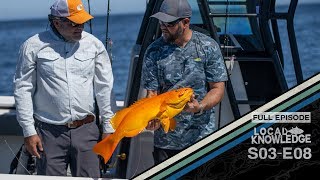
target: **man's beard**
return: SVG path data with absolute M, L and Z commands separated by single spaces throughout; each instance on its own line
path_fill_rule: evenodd
M 166 37 L 163 35 L 166 42 L 170 42 L 171 43 L 175 42 L 175 40 L 179 38 L 183 33 L 184 31 L 181 26 L 178 26 L 178 30 L 173 34 L 172 35 L 169 31 L 168 35 L 170 35 Z

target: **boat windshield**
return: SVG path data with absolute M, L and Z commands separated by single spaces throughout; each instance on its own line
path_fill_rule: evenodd
M 259 27 L 259 20 L 258 22 L 260 4 L 255 0 L 187 0 L 192 7 L 193 13 L 191 20 L 191 28 L 195 30 L 199 31 L 210 36 L 210 32 L 214 31 L 217 35 L 222 46 L 227 48 L 233 51 L 243 51 L 250 52 L 265 51 L 261 42 L 261 37 Z
M 226 12 L 231 15 L 232 14 L 236 14 L 240 16 L 243 14 L 256 13 L 256 8 L 247 8 L 249 7 L 246 1 L 247 0 L 208 0 L 210 11 L 215 17 L 213 17 L 213 22 L 217 28 L 219 34 L 223 34 L 246 35 L 251 35 L 252 31 L 250 26 L 249 17 L 234 17 L 230 16 L 226 17 L 217 17 L 220 14 L 226 14 Z M 198 0 L 188 0 L 193 10 L 193 14 L 191 20 L 191 24 L 203 25 L 203 22 L 198 4 Z

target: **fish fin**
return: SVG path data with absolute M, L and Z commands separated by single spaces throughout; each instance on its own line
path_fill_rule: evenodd
M 115 131 L 121 123 L 124 118 L 131 109 L 132 108 L 125 108 L 117 112 L 116 113 L 112 118 L 111 117 L 110 123 Z
M 154 97 L 150 97 L 151 98 L 144 98 L 140 99 L 132 104 L 132 105 L 129 106 L 129 108 L 138 106 L 148 100 Z M 153 96 L 155 97 L 157 96 Z
M 164 113 L 167 111 L 167 106 L 165 102 L 161 102 L 163 103 L 160 105 L 160 108 L 158 114 L 157 113 L 156 117 L 160 117 L 160 119 L 163 118 L 167 117 L 168 116 Z M 165 117 L 163 117 L 164 115 Z
M 118 144 L 121 139 L 118 138 L 117 139 L 115 134 L 112 134 L 110 135 L 98 143 L 93 147 L 93 151 L 97 154 L 101 155 L 103 157 L 105 165 L 111 157 Z
M 176 120 L 172 118 L 171 120 L 170 118 L 170 126 L 169 128 L 172 132 L 176 127 Z
M 170 120 L 168 116 L 164 115 L 163 114 L 160 121 L 164 131 L 165 131 L 166 134 L 169 130 L 170 126 Z
M 176 122 L 173 118 L 171 119 L 168 117 L 164 118 L 161 120 L 161 122 L 162 126 L 166 134 L 167 133 L 168 133 L 169 130 L 172 131 L 174 130 L 176 126 Z

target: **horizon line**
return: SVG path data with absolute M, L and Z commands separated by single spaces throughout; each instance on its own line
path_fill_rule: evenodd
M 29 17 L 13 17 L 5 19 L 6 18 L 0 18 L 0 22 L 16 21 L 29 20 L 42 20 L 47 18 L 46 16 L 44 17 L 39 17 L 31 16 Z M 139 11 L 135 12 L 131 12 L 127 13 L 123 12 L 115 12 L 110 14 L 110 16 L 115 15 L 138 15 L 143 14 L 146 12 L 144 11 Z M 313 5 L 320 4 L 320 0 L 319 2 L 308 2 L 298 3 L 298 7 L 299 5 Z M 92 14 L 92 16 L 96 17 L 100 17 L 107 16 L 106 14 Z M 290 4 L 288 4 L 278 4 L 278 6 L 286 6 Z

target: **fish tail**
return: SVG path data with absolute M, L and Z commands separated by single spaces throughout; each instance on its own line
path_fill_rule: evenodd
M 113 133 L 112 135 L 110 135 L 98 143 L 93 147 L 93 151 L 97 154 L 98 154 L 103 157 L 104 161 L 105 165 L 106 164 L 112 155 L 117 146 L 118 142 L 119 144 L 120 139 L 116 138 Z

